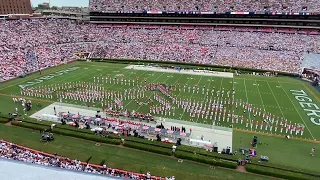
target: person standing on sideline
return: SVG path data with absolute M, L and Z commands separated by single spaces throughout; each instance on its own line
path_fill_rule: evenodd
M 311 153 L 310 153 L 313 157 L 315 154 L 315 150 L 316 152 L 315 148 L 312 148 Z

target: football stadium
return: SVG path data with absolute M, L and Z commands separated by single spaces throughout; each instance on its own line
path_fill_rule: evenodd
M 88 0 L 86 8 L 66 7 L 56 7 L 47 2 L 31 8 L 30 0 L 9 2 L 0 0 L 0 171 L 5 179 L 125 179 L 148 180 L 213 180 L 250 179 L 254 180 L 275 179 L 308 180 L 320 179 L 319 161 L 320 135 L 320 2 L 312 0 L 289 1 L 285 0 L 274 1 L 264 0 L 253 1 L 225 0 L 174 1 L 170 0 L 158 1 L 145 0 L 138 1 Z

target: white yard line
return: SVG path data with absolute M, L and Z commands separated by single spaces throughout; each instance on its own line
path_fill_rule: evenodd
M 91 74 L 90 75 L 94 73 L 95 73 L 97 72 L 88 73 L 86 72 L 90 71 L 90 69 L 89 67 L 86 71 L 79 73 L 81 74 L 80 76 L 76 75 L 76 78 L 72 78 L 71 80 L 73 81 L 67 81 L 69 82 L 73 82 L 78 79 L 80 79 L 89 75 L 87 74 Z M 70 104 L 76 104 L 72 102 L 76 101 L 74 100 L 68 101 L 66 101 L 71 99 L 62 99 L 62 103 L 63 102 Z M 58 108 L 57 107 L 58 112 L 61 112 L 61 109 L 60 104 Z M 61 86 L 62 80 L 66 80 L 64 79 L 59 80 L 58 82 L 60 85 Z M 56 84 L 56 81 L 53 82 Z M 80 101 L 80 103 L 84 103 L 82 102 Z M 58 98 L 57 94 L 56 97 Z M 59 83 L 60 81 L 61 83 Z
M 114 86 L 117 84 L 115 83 L 109 86 L 106 86 L 108 87 L 104 90 L 102 91 L 106 91 L 109 90 Z M 103 78 L 102 81 L 97 84 L 102 84 L 102 85 L 104 88 L 106 83 Z M 111 100 L 112 102 L 112 99 L 107 99 L 106 96 L 103 100 L 102 98 L 102 102 L 106 100 L 109 100 L 107 101 Z M 124 70 L 126 71 L 121 74 L 125 74 L 131 71 L 128 70 Z M 124 86 L 126 85 L 120 85 L 120 87 L 114 90 L 118 90 Z M 121 68 L 117 68 L 113 70 L 118 70 L 116 69 L 120 70 L 123 69 L 122 66 Z M 98 104 L 101 102 L 98 100 L 96 101 L 95 102 L 95 103 L 99 102 Z M 112 74 L 115 73 L 115 74 L 118 72 L 112 72 Z M 90 74 L 92 74 L 91 72 Z
M 80 76 L 76 76 L 76 78 L 72 78 L 71 80 L 73 81 L 67 81 L 70 82 L 75 82 L 75 80 L 80 79 L 87 76 L 91 77 L 92 74 L 97 73 L 97 71 L 94 71 L 90 73 L 88 73 L 86 72 L 91 70 L 89 67 L 89 69 L 83 72 L 82 71 Z M 64 101 L 67 102 L 69 104 L 73 104 L 73 102 L 78 102 L 74 100 L 70 100 L 72 101 Z M 109 88 L 114 86 L 116 84 L 114 84 L 110 86 L 109 85 L 107 89 L 109 89 Z M 120 68 L 115 68 L 120 70 L 124 68 L 122 67 Z M 122 74 L 125 74 L 127 72 L 131 72 L 127 70 L 125 70 L 127 71 Z M 108 69 L 110 67 L 104 67 L 104 69 Z M 104 84 L 104 81 L 102 83 L 104 87 L 105 82 Z M 57 82 L 59 82 L 63 80 L 65 79 L 63 79 L 59 81 Z M 80 101 L 80 103 L 84 103 L 82 102 Z M 96 100 L 95 103 L 97 102 Z
M 174 86 L 176 84 L 183 75 L 182 73 L 179 78 L 175 81 Z M 130 102 L 124 107 L 126 108 L 133 100 L 134 99 L 130 100 Z M 163 72 L 159 77 L 153 81 L 151 82 L 153 82 L 159 78 L 161 76 L 165 73 Z M 165 82 L 168 80 L 169 80 L 168 78 Z M 150 98 L 152 95 L 149 96 L 149 97 Z M 147 72 L 149 71 L 144 71 Z M 139 109 L 141 106 L 138 108 Z M 179 92 L 179 94 L 180 94 L 180 93 Z
M 119 88 L 118 88 L 114 90 L 118 91 L 127 85 L 123 84 L 122 85 L 120 84 Z M 109 87 L 105 90 L 109 90 L 111 86 L 112 87 L 117 83 L 114 84 L 110 86 L 107 86 Z M 131 99 L 129 103 L 128 102 L 126 106 L 124 106 L 125 109 L 128 105 L 129 104 L 132 102 L 133 98 L 132 101 Z M 138 75 L 141 76 L 147 72 L 148 71 L 145 71 L 141 74 Z M 116 101 L 112 99 L 106 99 L 106 98 L 103 100 L 109 100 L 107 101 L 111 100 L 112 101 Z M 130 72 L 132 71 L 128 71 L 126 72 Z M 125 71 L 123 74 L 126 73 Z M 135 88 L 134 86 L 133 88 Z M 120 82 L 121 84 L 121 81 Z
M 207 88 L 209 89 L 211 86 L 212 78 L 211 76 L 209 84 Z M 203 98 L 202 103 L 204 103 L 207 98 L 208 96 L 209 98 L 209 95 L 205 95 L 204 100 Z M 200 116 L 199 116 L 196 121 L 196 123 L 197 123 Z M 204 93 L 206 93 L 205 91 Z
M 162 73 L 162 74 L 157 77 L 157 78 L 152 81 L 152 83 L 159 79 L 164 73 L 165 75 L 165 72 Z M 136 110 L 137 113 L 138 111 L 142 106 L 141 104 Z M 151 95 L 147 98 L 150 99 L 153 94 L 152 92 Z M 169 79 L 168 77 L 165 82 L 162 83 L 168 82 L 166 81 L 170 79 L 170 77 Z M 129 103 L 128 102 L 128 104 L 129 104 Z
M 244 83 L 246 95 L 246 101 L 248 104 L 248 97 L 246 85 L 245 81 L 246 83 L 245 79 L 244 79 Z
M 181 90 L 176 97 L 178 98 L 182 91 L 182 88 Z M 188 85 L 188 83 L 190 79 L 190 77 L 185 84 Z M 184 95 L 183 97 L 179 97 L 181 98 L 185 98 Z
M 115 83 L 113 84 L 112 85 L 107 87 L 105 90 L 108 90 L 115 85 L 117 84 Z M 126 85 L 123 84 L 122 86 L 120 83 L 120 87 L 114 90 L 118 90 L 124 86 Z M 124 74 L 128 72 L 132 72 L 128 70 L 126 70 L 126 71 L 121 74 Z M 103 85 L 104 88 L 105 83 L 106 85 L 105 81 L 102 81 Z M 146 72 L 142 73 L 141 75 L 145 73 Z M 121 69 L 120 67 L 119 69 Z M 119 73 L 121 73 L 120 71 Z M 111 78 L 111 75 L 110 76 Z M 121 81 L 120 82 L 121 84 Z M 109 83 L 110 85 L 110 82 Z
M 126 86 L 128 86 L 123 83 L 121 86 L 121 80 L 120 83 L 120 87 L 114 90 L 119 90 Z M 138 75 L 141 76 L 147 72 L 146 70 L 145 72 L 144 72 L 141 74 Z M 111 87 L 113 86 L 108 86 Z M 128 72 L 130 72 L 129 70 Z M 136 85 L 138 85 L 137 83 Z M 115 85 L 115 84 L 114 83 L 114 85 Z M 134 88 L 135 88 L 135 87 L 134 86 Z M 108 89 L 109 89 L 109 88 L 108 87 Z
M 131 99 L 127 104 L 128 105 L 124 106 L 124 110 L 131 102 L 135 99 Z M 144 71 L 143 73 L 138 76 L 140 76 L 146 73 L 148 71 Z M 126 85 L 120 85 L 122 86 L 117 89 L 118 90 Z M 162 75 L 161 73 L 160 77 Z
M 56 78 L 52 79 L 53 83 L 50 83 L 50 85 L 59 83 L 64 81 L 64 83 L 66 79 L 64 78 Z M 46 81 L 42 82 L 32 87 L 40 87 L 45 86 L 41 83 L 45 83 L 47 85 L 46 83 L 49 81 Z M 73 75 L 71 77 L 75 77 L 74 76 L 78 78 L 79 73 L 77 73 Z M 81 67 L 81 68 L 75 71 L 72 72 L 74 72 L 83 70 L 84 68 Z M 66 76 L 70 77 L 71 76 L 69 74 L 66 74 Z M 89 70 L 85 70 L 85 72 L 90 71 L 90 68 Z M 84 73 L 80 72 L 81 75 Z M 71 79 L 75 79 L 77 78 L 73 78 Z M 64 75 L 60 76 L 63 77 L 63 76 Z M 77 67 L 79 67 L 78 65 Z M 43 76 L 45 76 L 44 74 Z M 67 78 L 69 79 L 71 78 Z M 69 82 L 71 82 L 70 80 Z
M 181 90 L 176 97 L 178 98 L 181 93 L 183 90 L 181 88 Z M 185 84 L 189 84 L 188 83 L 190 79 L 191 78 L 189 78 Z M 185 97 L 181 97 L 179 98 L 183 98 Z M 181 118 L 180 117 L 180 119 L 181 119 Z
M 183 116 L 186 110 L 184 110 L 179 119 L 180 121 Z M 198 85 L 201 80 L 203 76 L 201 76 L 197 84 L 197 87 Z M 191 100 L 192 98 L 195 93 L 192 93 L 192 95 L 190 97 Z
M 222 76 L 220 87 L 219 91 L 222 91 L 221 90 L 223 81 L 223 77 Z M 220 93 L 221 93 L 222 92 L 220 92 Z
M 279 109 L 281 113 L 283 118 L 285 117 L 281 108 L 278 102 L 276 97 L 275 96 L 275 95 L 272 90 L 270 85 L 269 85 L 268 81 L 266 81 L 270 89 L 272 94 L 275 99 Z
M 221 97 L 222 93 L 221 92 L 223 81 L 224 80 L 223 77 L 222 77 L 219 90 L 220 92 L 218 99 L 219 98 L 220 100 L 220 97 L 222 101 L 222 97 Z M 216 117 L 217 119 L 219 115 L 217 114 L 218 115 L 214 115 L 214 119 Z M 219 102 L 216 103 L 219 104 Z M 214 120 L 213 119 L 213 121 L 214 121 Z
M 232 89 L 234 89 L 234 83 L 235 85 L 234 80 L 235 78 L 232 78 Z
M 264 112 L 266 110 L 265 107 L 261 94 L 259 89 L 257 81 L 255 79 L 257 90 L 258 88 L 258 91 L 262 104 Z
M 315 139 L 313 135 L 308 127 L 305 122 L 298 110 L 294 104 L 290 97 L 282 86 L 280 82 L 278 80 L 278 82 L 280 86 L 283 90 L 291 102 L 294 107 L 296 111 L 299 115 L 305 126 L 310 133 L 310 135 L 311 135 L 313 139 Z
M 176 84 L 183 75 L 182 73 L 178 79 L 177 79 L 173 85 L 177 85 Z
M 235 100 L 235 95 L 233 95 L 233 90 L 235 90 L 235 81 L 234 83 L 235 77 L 233 77 L 232 80 L 232 88 L 231 95 L 229 95 L 233 98 L 232 99 L 231 103 L 233 104 L 233 103 Z M 232 104 L 230 109 L 231 109 L 231 112 L 234 112 L 234 106 Z
M 182 88 L 181 90 L 177 95 L 176 97 L 178 98 L 182 91 Z M 189 78 L 185 84 L 188 84 L 189 81 L 191 79 Z M 187 99 L 187 98 L 183 96 L 179 98 L 186 99 Z
M 65 81 L 65 79 L 63 78 L 57 79 L 59 78 L 55 79 L 54 78 L 53 84 L 55 84 L 59 83 L 61 86 L 61 83 L 74 82 L 76 82 L 74 81 L 93 74 L 98 72 L 96 71 L 94 71 L 90 73 L 91 70 L 93 70 L 89 68 L 82 72 L 80 72 L 81 75 L 79 77 L 79 73 L 76 74 L 71 76 L 74 77 L 75 75 L 75 78 L 68 78 L 69 81 Z M 107 69 L 110 67 L 105 67 L 103 68 Z M 115 68 L 118 69 L 122 69 L 123 67 L 119 68 Z M 82 67 L 83 68 L 78 70 L 81 70 L 85 68 Z M 111 66 L 110 68 L 112 68 Z
M 246 103 L 248 103 L 248 96 L 246 84 L 246 80 L 245 82 L 246 79 L 244 79 L 244 83 L 246 95 Z M 249 113 L 249 118 L 251 121 L 251 116 L 249 112 L 248 115 Z
M 66 83 L 65 78 L 55 78 L 57 79 L 53 79 L 53 83 L 50 83 L 50 85 L 55 84 L 60 84 L 60 87 L 62 82 L 64 83 L 65 81 Z M 86 76 L 81 76 L 84 74 L 89 75 L 86 73 L 81 72 L 80 74 L 81 74 L 79 78 L 79 74 L 78 73 L 71 76 L 72 77 L 77 77 L 75 78 L 71 78 L 72 81 L 70 81 L 67 82 L 73 82 L 73 80 L 75 80 Z M 66 101 L 68 99 L 64 99 L 66 102 L 71 104 L 71 103 L 75 101 L 76 100 Z M 42 84 L 41 86 L 34 86 L 37 87 L 41 87 L 45 85 Z M 85 72 L 87 72 L 91 70 L 89 69 L 90 70 L 85 70 Z M 57 101 L 53 98 L 52 100 L 55 101 Z M 39 98 L 37 99 L 41 99 L 43 98 Z M 68 78 L 69 80 L 71 79 L 69 78 Z M 42 83 L 38 84 L 40 85 Z M 79 70 L 81 70 L 80 68 Z M 92 74 L 91 72 L 90 74 Z

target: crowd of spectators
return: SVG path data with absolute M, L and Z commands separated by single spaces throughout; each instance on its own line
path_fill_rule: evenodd
M 55 155 L 48 154 L 40 152 L 30 149 L 19 146 L 5 141 L 0 140 L 0 158 L 2 158 L 36 164 L 46 166 L 56 167 L 66 169 L 77 171 L 81 171 L 89 173 L 119 177 L 128 179 L 143 180 L 155 180 L 162 179 L 159 177 L 151 176 L 149 172 L 144 175 L 142 174 L 135 173 L 109 168 L 105 165 L 101 166 L 94 165 L 82 162 L 78 160 L 73 160 L 68 158 Z
M 81 42 L 89 41 L 93 41 L 97 40 L 90 37 L 86 35 L 90 32 L 93 26 L 89 24 L 82 24 L 80 25 L 67 20 L 48 20 L 42 19 L 40 20 L 32 20 L 0 21 L 0 76 L 0 80 L 7 80 L 25 74 L 57 65 L 75 59 L 74 52 L 81 52 L 89 50 L 91 44 L 84 44 Z M 35 59 L 28 59 L 25 54 L 30 51 L 34 52 L 37 58 Z M 34 64 L 38 64 L 35 67 Z
M 206 64 L 210 64 L 281 71 L 295 73 L 300 72 L 303 53 L 308 52 L 320 53 L 320 35 L 310 35 L 310 32 L 296 33 L 274 32 L 274 30 L 256 31 L 249 29 L 247 31 L 227 28 L 204 28 L 176 26 L 135 26 L 115 25 L 106 27 L 98 25 L 85 23 L 80 23 L 68 20 L 58 19 L 38 19 L 36 20 L 30 20 L 0 21 L 0 81 L 7 80 L 25 74 L 61 64 L 73 60 L 77 58 L 76 53 L 86 52 L 90 53 L 90 57 L 122 58 L 148 60 L 154 60 L 188 62 Z
M 267 11 L 272 12 L 308 12 L 315 13 L 320 12 L 320 5 L 319 1 L 315 0 L 246 0 L 248 1 L 240 0 L 202 0 L 194 1 L 182 0 L 178 1 L 172 0 L 167 0 L 163 1 L 157 0 L 142 0 L 144 1 L 136 0 L 127 1 L 117 0 L 89 0 L 89 7 L 91 11 L 158 11 L 181 12 L 197 11 L 206 12 L 226 12 L 230 11 L 243 12 L 263 12 Z
M 268 33 L 264 32 L 253 32 L 231 31 L 187 29 L 167 29 L 162 27 L 156 28 L 141 28 L 131 27 L 127 28 L 119 27 L 106 30 L 111 32 L 110 39 L 99 43 L 91 55 L 93 57 L 97 57 L 120 58 L 154 60 L 174 61 L 210 64 L 239 67 L 263 69 L 290 72 L 295 73 L 299 72 L 303 53 L 307 51 L 318 53 L 320 52 L 318 40 L 319 36 L 312 36 L 304 34 Z

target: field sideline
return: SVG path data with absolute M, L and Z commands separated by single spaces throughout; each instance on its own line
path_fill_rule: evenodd
M 34 79 L 59 71 L 72 67 L 79 67 L 79 69 L 75 70 L 31 86 L 27 88 L 41 88 L 46 86 L 68 82 L 93 82 L 93 77 L 108 77 L 123 76 L 124 79 L 136 80 L 137 76 L 141 79 L 147 79 L 147 83 L 160 83 L 174 85 L 179 84 L 181 88 L 184 84 L 191 86 L 196 85 L 200 87 L 204 86 L 209 89 L 223 90 L 231 92 L 234 87 L 235 91 L 235 98 L 251 105 L 255 108 L 264 110 L 270 113 L 276 117 L 285 118 L 292 124 L 301 124 L 304 128 L 304 133 L 292 134 L 293 137 L 301 139 L 303 141 L 296 141 L 297 147 L 303 143 L 301 151 L 310 151 L 312 146 L 319 147 L 318 143 L 320 138 L 319 125 L 314 124 L 309 118 L 313 117 L 317 123 L 317 116 L 308 116 L 307 113 L 296 98 L 292 90 L 305 92 L 304 99 L 311 99 L 314 104 L 320 106 L 320 93 L 313 88 L 309 83 L 289 77 L 264 77 L 248 75 L 242 75 L 231 78 L 226 78 L 203 76 L 194 76 L 182 74 L 167 73 L 124 69 L 127 65 L 106 63 L 84 62 L 76 62 L 42 71 L 42 75 L 35 73 L 24 78 L 15 79 L 0 85 L 1 111 L 4 114 L 14 111 L 14 105 L 11 97 L 21 97 L 19 85 L 23 85 L 29 82 L 34 82 Z M 279 138 L 283 144 L 282 137 L 286 134 L 284 130 L 281 134 L 279 126 L 277 131 L 274 124 L 272 129 L 264 127 L 260 128 L 261 123 L 264 119 L 258 116 L 254 118 L 252 113 L 241 114 L 244 109 L 227 106 L 228 110 L 236 112 L 235 114 L 244 116 L 244 122 L 232 123 L 226 120 L 216 121 L 222 126 L 229 127 L 233 124 L 235 130 L 238 137 L 234 137 L 234 142 L 237 146 L 245 146 L 244 142 L 239 143 L 239 135 L 247 138 L 253 135 L 245 133 L 248 131 L 259 134 L 261 137 L 269 140 Z M 189 112 L 185 112 L 177 108 L 175 115 L 167 115 L 166 117 L 180 120 L 193 121 L 198 123 L 213 124 L 210 119 L 200 117 L 190 118 Z M 176 90 L 172 93 L 182 99 L 192 99 L 196 100 L 200 103 L 205 103 L 213 96 L 200 93 L 192 93 Z M 149 106 L 138 104 L 132 100 L 125 100 L 125 108 L 143 112 L 149 112 Z M 42 107 L 57 101 L 57 98 L 50 99 L 34 97 L 24 97 L 27 99 L 32 99 L 34 104 L 39 102 L 40 106 L 34 107 L 33 111 L 37 111 Z M 127 85 L 108 83 L 103 83 L 104 90 L 121 91 L 126 88 L 133 88 Z M 316 170 L 314 166 L 319 157 L 301 160 L 308 169 Z M 153 97 L 153 93 L 146 91 L 146 98 L 139 100 L 144 102 Z M 285 159 L 276 159 L 277 163 L 285 165 L 290 164 L 294 160 L 289 160 L 288 163 L 284 163 Z M 81 105 L 86 105 L 85 103 L 73 100 L 67 100 L 64 102 Z M 263 154 L 272 157 L 279 157 L 269 146 L 270 154 Z M 253 128 L 246 124 L 247 119 L 254 119 Z M 285 150 L 286 146 L 281 143 L 277 144 Z M 95 107 L 101 107 L 100 103 L 95 103 Z M 255 122 L 259 122 L 257 129 Z M 302 167 L 302 165 L 292 165 L 298 167 Z M 271 134 L 276 135 L 270 138 Z

